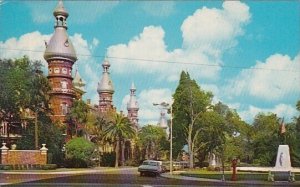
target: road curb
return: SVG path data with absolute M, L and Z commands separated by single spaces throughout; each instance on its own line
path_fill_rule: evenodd
M 191 177 L 179 175 L 180 172 L 176 174 L 164 173 L 159 176 L 166 178 L 169 178 L 183 180 L 198 181 L 207 182 L 220 183 L 231 185 L 229 184 L 242 185 L 254 185 L 265 186 L 263 185 L 270 186 L 300 186 L 300 182 L 299 181 L 293 182 L 292 183 L 283 181 L 281 182 L 276 182 L 258 181 L 224 181 L 220 180 L 203 178 Z

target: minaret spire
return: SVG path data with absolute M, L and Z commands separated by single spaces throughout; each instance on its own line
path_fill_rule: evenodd
M 105 58 L 102 65 L 103 69 L 102 77 L 98 85 L 97 91 L 99 95 L 99 108 L 100 112 L 105 112 L 111 109 L 113 109 L 113 102 L 112 98 L 114 91 L 113 85 L 111 80 L 109 76 L 110 73 L 109 72 L 110 65 L 109 61 Z
M 130 98 L 127 104 L 128 116 L 127 116 L 133 125 L 137 128 L 138 128 L 138 112 L 139 108 L 135 93 L 136 89 L 134 84 L 133 81 L 130 89 Z

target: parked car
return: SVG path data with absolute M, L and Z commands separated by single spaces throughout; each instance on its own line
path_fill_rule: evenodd
M 173 169 L 174 171 L 183 169 L 183 167 L 180 162 L 175 161 L 174 163 L 173 161 Z
M 185 163 L 179 162 L 177 161 L 173 161 L 172 164 L 173 165 L 172 169 L 173 171 L 180 170 L 185 168 Z M 170 171 L 170 163 L 169 161 L 164 161 L 162 164 L 164 167 L 165 165 L 166 171 Z
M 138 172 L 140 172 L 140 176 L 147 175 L 147 174 L 151 174 L 157 176 L 161 173 L 164 172 L 163 166 L 162 165 L 162 161 L 149 160 L 145 160 L 144 162 L 143 160 L 142 166 L 141 164 L 138 168 Z

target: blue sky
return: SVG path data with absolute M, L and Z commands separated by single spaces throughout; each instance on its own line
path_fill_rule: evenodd
M 214 95 L 214 102 L 220 101 L 236 109 L 243 119 L 250 123 L 258 112 L 273 112 L 288 120 L 299 113 L 295 110 L 295 105 L 300 96 L 300 1 L 245 1 L 241 2 L 205 1 L 98 1 L 64 1 L 65 7 L 69 13 L 68 24 L 68 33 L 76 49 L 79 59 L 73 67 L 77 67 L 83 79 L 87 81 L 85 99 L 91 98 L 94 103 L 98 103 L 97 84 L 101 79 L 103 58 L 106 54 L 111 64 L 111 77 L 115 86 L 114 103 L 118 110 L 126 110 L 126 103 L 129 98 L 129 89 L 133 81 L 136 86 L 140 110 L 139 114 L 142 125 L 146 123 L 157 123 L 159 116 L 159 109 L 153 107 L 151 103 L 164 101 L 171 102 L 171 97 L 178 84 L 179 75 L 182 70 L 187 70 L 204 90 L 212 91 Z M 40 60 L 46 65 L 43 58 L 44 42 L 49 40 L 53 32 L 54 18 L 52 13 L 58 1 L 6 1 L 0 0 L 0 58 L 18 58 L 25 54 L 33 59 Z

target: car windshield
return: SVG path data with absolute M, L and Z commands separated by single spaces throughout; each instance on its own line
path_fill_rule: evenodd
M 156 162 L 150 162 L 149 165 L 153 166 L 157 166 L 159 164 Z
M 158 164 L 159 163 L 155 162 L 144 161 L 142 165 L 148 165 L 153 166 L 157 166 Z

